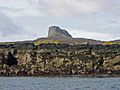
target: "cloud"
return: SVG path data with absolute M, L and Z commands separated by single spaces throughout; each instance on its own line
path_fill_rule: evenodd
M 78 16 L 84 14 L 92 13 L 97 12 L 99 12 L 106 9 L 106 6 L 104 1 L 102 0 L 52 0 L 52 2 L 49 0 L 48 3 L 48 5 L 49 9 L 48 9 L 51 14 L 59 16 Z
M 11 16 L 22 16 L 26 15 L 39 16 L 49 15 L 58 16 L 64 17 L 65 16 L 78 16 L 84 14 L 98 12 L 105 10 L 107 7 L 106 3 L 104 2 L 107 0 L 51 0 L 53 1 L 49 0 L 9 0 L 3 1 L 5 0 L 0 0 L 0 10 L 4 11 L 6 13 Z
M 31 16 L 29 15 L 34 16 L 41 16 L 44 14 L 39 10 L 38 9 L 36 6 L 36 4 L 32 3 L 31 4 L 31 0 L 9 0 L 3 1 L 5 0 L 0 0 L 0 11 L 1 11 L 5 13 L 9 16 L 13 17 L 17 16 L 15 17 L 27 16 L 27 15 Z
M 0 12 L 0 41 L 7 41 L 20 40 L 29 38 L 31 35 L 30 33 L 25 30 L 21 27 L 15 24 L 12 19 L 5 15 L 4 13 Z
M 71 34 L 75 37 L 81 37 L 97 39 L 105 40 L 112 39 L 116 37 L 119 37 L 119 11 L 119 7 L 120 1 L 110 0 L 0 0 L 0 12 L 2 12 L 6 14 L 6 15 L 0 13 L 0 41 L 4 39 L 6 40 L 19 39 L 19 40 L 27 38 L 34 38 L 36 37 L 31 34 L 36 34 L 42 36 L 46 35 L 47 29 L 46 29 L 50 24 L 56 25 L 56 24 L 60 26 L 61 24 L 63 27 L 78 28 L 82 28 L 85 30 L 80 30 L 70 31 Z M 17 23 L 18 24 L 22 26 L 19 26 L 15 24 Z M 15 20 L 16 23 L 12 21 Z M 21 28 L 24 27 L 25 29 Z M 103 12 L 101 13 L 98 12 Z M 65 17 L 70 17 L 68 18 Z
M 0 30 L 1 34 L 3 37 L 8 36 L 12 34 L 20 34 L 22 30 L 22 28 L 17 26 L 18 25 L 15 25 L 11 18 L 10 18 L 4 14 L 5 13 L 0 12 Z
M 113 35 L 108 33 L 104 33 L 92 32 L 87 31 L 83 30 L 69 30 L 70 34 L 74 37 L 79 38 L 88 38 L 93 39 L 97 40 L 95 39 L 100 40 L 114 40 L 115 39 Z

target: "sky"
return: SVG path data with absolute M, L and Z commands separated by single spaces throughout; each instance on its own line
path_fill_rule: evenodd
M 120 0 L 0 0 L 0 41 L 4 41 L 33 40 L 42 37 L 47 37 L 48 32 L 48 28 L 51 26 L 59 26 L 59 27 L 67 30 L 73 37 L 78 38 L 87 38 L 99 40 L 107 40 L 107 41 L 111 40 L 120 39 Z

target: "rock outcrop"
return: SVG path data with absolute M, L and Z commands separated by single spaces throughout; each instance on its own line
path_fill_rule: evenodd
M 15 57 L 14 56 L 10 51 L 6 52 L 3 53 L 2 51 L 0 54 L 0 64 L 5 64 L 9 66 L 16 65 L 18 64 L 17 58 Z
M 58 44 L 43 44 L 41 45 L 36 47 L 36 49 L 30 49 L 26 48 L 22 49 L 14 48 L 1 48 L 0 51 L 0 76 L 15 76 L 13 75 L 20 76 L 34 76 L 53 75 L 89 75 L 112 74 L 118 74 L 119 76 L 120 66 L 120 45 L 78 45 Z M 9 63 L 4 63 L 7 62 Z
M 49 28 L 48 37 L 48 38 L 61 39 L 68 39 L 73 37 L 65 30 L 63 29 L 60 29 L 60 27 L 56 26 L 52 26 Z

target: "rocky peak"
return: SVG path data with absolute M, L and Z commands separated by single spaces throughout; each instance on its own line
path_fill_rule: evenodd
M 51 26 L 50 28 L 49 26 L 48 38 L 61 39 L 65 39 L 72 38 L 72 37 L 66 30 L 59 28 L 61 27 L 55 26 Z

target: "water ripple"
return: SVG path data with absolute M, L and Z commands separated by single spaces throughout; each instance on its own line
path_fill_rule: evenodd
M 41 77 L 37 78 L 29 77 L 0 77 L 0 90 L 120 90 L 120 78 L 87 78 L 71 77 Z

